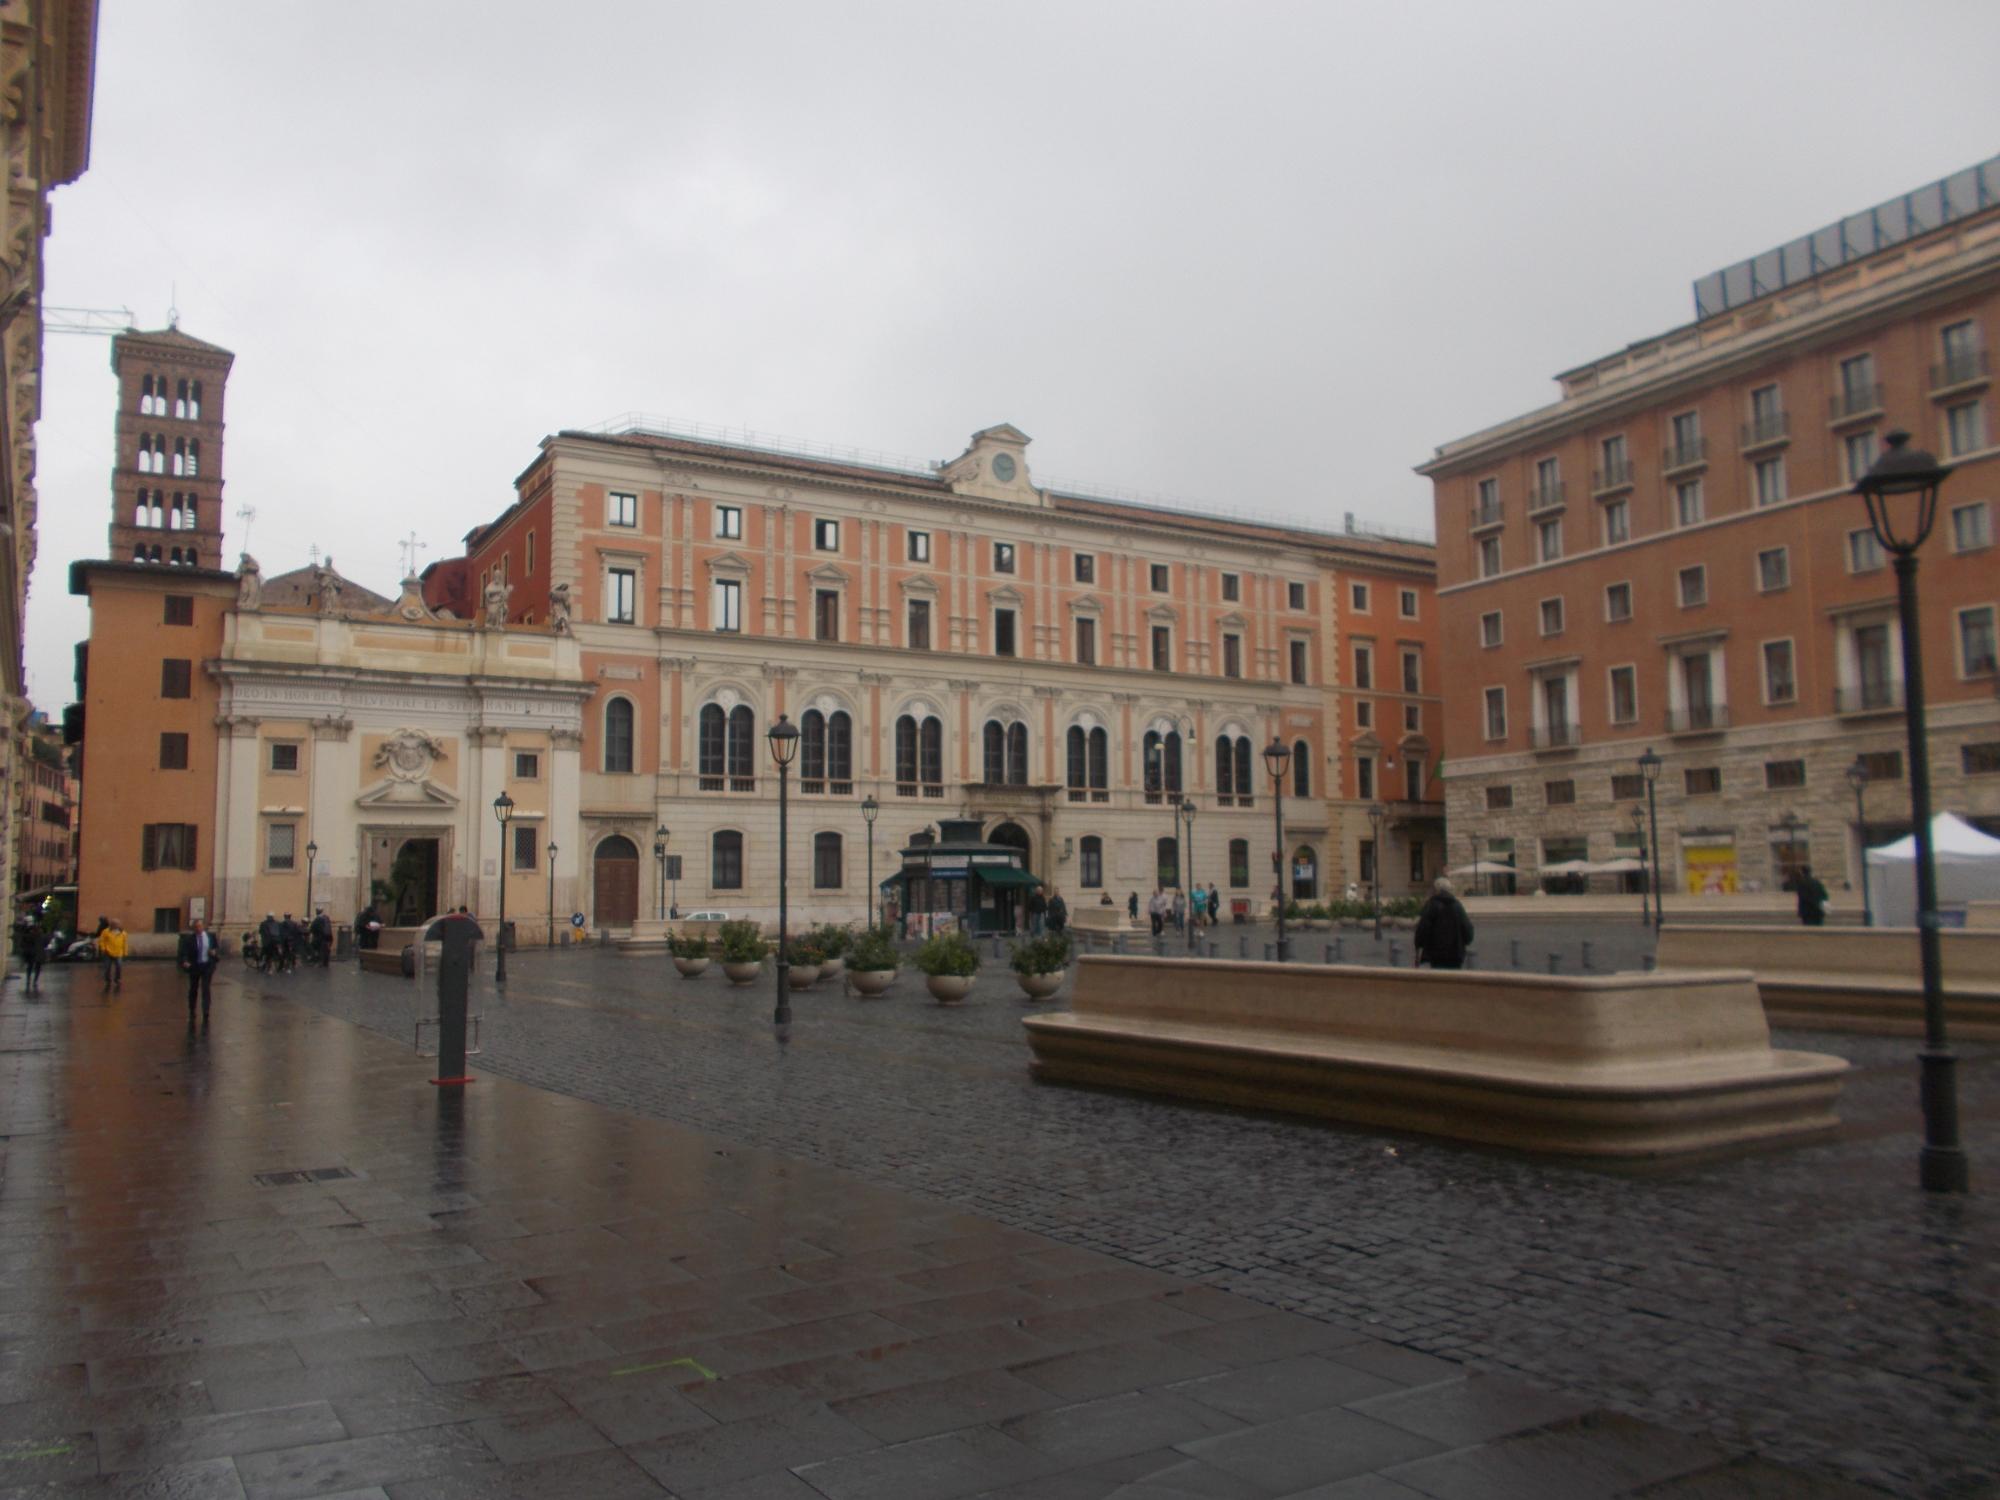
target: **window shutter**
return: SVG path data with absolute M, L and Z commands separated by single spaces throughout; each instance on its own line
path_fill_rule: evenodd
M 156 825 L 147 824 L 142 826 L 142 839 L 141 868 L 143 872 L 155 869 Z
M 196 868 L 196 854 L 198 830 L 198 825 L 184 825 L 184 851 L 182 868 L 192 871 Z

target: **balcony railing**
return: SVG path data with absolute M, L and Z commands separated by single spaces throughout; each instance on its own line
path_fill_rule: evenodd
M 1931 367 L 1931 391 L 1937 394 L 1985 382 L 1990 376 L 1989 356 L 1986 350 L 1972 350 L 1958 353 Z
M 1880 413 L 1883 405 L 1883 386 L 1878 382 L 1866 382 L 1845 387 L 1829 398 L 1830 419 L 1834 424 Z
M 1541 483 L 1529 490 L 1527 504 L 1529 514 L 1561 508 L 1565 502 L 1566 481 L 1558 479 Z
M 1529 735 L 1530 748 L 1538 750 L 1577 748 L 1581 743 L 1581 729 L 1575 724 L 1532 725 Z
M 1834 694 L 1835 712 L 1839 714 L 1862 714 L 1899 711 L 1905 706 L 1904 685 L 1901 681 L 1877 681 L 1851 686 L 1836 686 Z
M 1501 525 L 1504 521 L 1504 502 L 1497 500 L 1484 504 L 1475 503 L 1471 509 L 1471 527 L 1475 530 Z
M 746 793 L 756 791 L 756 777 L 699 775 L 697 784 L 700 791 L 715 792 L 728 791 Z
M 800 789 L 802 794 L 811 795 L 851 796 L 854 784 L 850 781 L 831 780 L 819 778 L 801 778 Z
M 1669 474 L 1703 465 L 1707 462 L 1707 442 L 1705 437 L 1696 437 L 1684 442 L 1670 445 L 1663 450 L 1662 467 L 1664 472 Z
M 1741 446 L 1747 450 L 1789 441 L 1789 413 L 1775 412 L 1759 417 L 1743 424 Z
M 1677 734 L 1711 733 L 1727 728 L 1729 719 L 1726 705 L 1702 704 L 1669 709 L 1667 719 L 1667 732 Z
M 1629 460 L 1620 460 L 1592 473 L 1592 490 L 1594 495 L 1609 494 L 1632 486 L 1633 480 L 1633 467 Z

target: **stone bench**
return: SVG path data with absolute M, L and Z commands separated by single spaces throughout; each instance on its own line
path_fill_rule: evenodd
M 1070 1012 L 1026 1017 L 1036 1078 L 1308 1115 L 1538 1152 L 1602 1158 L 1653 1158 L 1725 1151 L 1810 1137 L 1836 1128 L 1835 1105 L 1848 1064 L 1838 1057 L 1773 1050 L 1753 979 L 1742 971 L 1578 977 L 1102 956 L 1079 959 Z
M 1670 972 L 1721 966 L 1746 968 L 1754 973 L 1769 1021 L 1797 1027 L 1914 1036 L 1923 1033 L 1921 968 L 1916 928 L 1809 928 L 1799 924 L 1725 927 L 1669 924 L 1659 934 L 1656 955 L 1658 969 Z M 1939 933 L 1948 1031 L 1954 1038 L 2000 1041 L 2000 931 L 1945 930 Z

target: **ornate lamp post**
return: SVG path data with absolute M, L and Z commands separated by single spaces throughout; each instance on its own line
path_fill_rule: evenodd
M 496 983 L 504 983 L 506 979 L 506 906 L 507 876 L 511 853 L 509 846 L 509 827 L 516 808 L 513 800 L 504 790 L 493 802 L 493 810 L 500 828 L 499 889 L 498 932 L 496 938 Z
M 1663 927 L 1663 911 L 1659 865 L 1664 862 L 1658 831 L 1655 786 L 1663 764 L 1662 758 L 1650 747 L 1637 759 L 1646 786 L 1648 813 L 1651 832 L 1651 867 L 1649 883 L 1653 894 L 1654 929 L 1657 933 Z
M 1373 907 L 1375 939 L 1379 942 L 1382 934 L 1382 911 L 1380 899 L 1381 866 L 1383 857 L 1382 831 L 1386 810 L 1382 804 L 1377 803 L 1370 806 L 1367 813 L 1372 826 L 1371 901 Z
M 1877 541 L 1894 556 L 1903 665 L 1909 784 L 1916 856 L 1917 915 L 1924 1002 L 1925 1042 L 1919 1055 L 1925 1138 L 1920 1157 L 1920 1181 L 1927 1191 L 1967 1192 L 1970 1172 L 1959 1140 L 1954 1056 L 1948 1046 L 1943 1001 L 1922 654 L 1918 620 L 1917 553 L 1934 525 L 1939 488 L 1951 471 L 1928 453 L 1910 448 L 1908 432 L 1888 433 L 1886 451 L 1856 485 Z
M 788 786 L 789 770 L 798 752 L 800 731 L 781 713 L 767 733 L 770 752 L 779 772 L 779 915 L 774 1024 L 780 1040 L 788 1039 L 791 1017 L 789 996 L 787 938 L 788 910 Z
M 656 903 L 658 919 L 664 920 L 666 916 L 666 865 L 669 830 L 662 824 L 657 826 L 653 850 L 655 856 L 658 874 L 656 886 Z
M 1186 824 L 1186 833 L 1184 842 L 1186 875 L 1185 908 L 1186 914 L 1185 921 L 1188 952 L 1193 953 L 1196 948 L 1196 923 L 1194 918 L 1192 862 L 1192 837 L 1196 808 L 1192 796 L 1183 795 L 1179 811 Z
M 1288 961 L 1288 949 L 1284 919 L 1284 841 L 1282 815 L 1285 776 L 1289 768 L 1291 751 L 1274 733 L 1273 740 L 1262 750 L 1262 757 L 1274 784 L 1274 875 L 1276 882 L 1276 921 L 1277 931 L 1275 952 L 1278 962 Z
M 862 801 L 861 810 L 866 830 L 868 885 L 868 908 L 871 927 L 880 926 L 879 895 L 873 877 L 873 828 L 880 811 L 880 804 L 871 793 Z
M 548 864 L 547 923 L 548 924 L 547 945 L 552 951 L 555 946 L 554 939 L 554 892 L 556 859 L 559 847 L 552 841 L 546 847 Z
M 1864 792 L 1870 777 L 1866 762 L 1860 755 L 1843 773 L 1854 792 L 1856 809 L 1856 827 L 1864 910 L 1864 927 L 1872 927 L 1872 905 L 1868 887 L 1866 857 L 1867 852 Z
M 306 893 L 305 910 L 306 919 L 309 925 L 313 918 L 314 869 L 318 850 L 316 841 L 309 840 L 305 848 L 308 865 L 308 877 Z
M 1643 927 L 1650 924 L 1651 876 L 1646 839 L 1644 813 L 1635 803 L 1630 810 L 1630 817 L 1638 847 L 1642 881 L 1641 891 L 1642 897 L 1641 919 Z

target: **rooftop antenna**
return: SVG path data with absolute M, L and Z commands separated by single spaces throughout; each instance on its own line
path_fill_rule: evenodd
M 178 324 L 177 289 L 177 282 L 170 284 L 170 306 L 168 310 L 168 323 L 170 329 L 177 329 Z
M 417 569 L 417 553 L 428 549 L 427 544 L 420 542 L 414 528 L 406 538 L 399 541 L 398 546 L 403 556 L 403 577 L 415 576 Z
M 251 526 L 257 514 L 255 507 L 246 503 L 237 510 L 236 517 L 244 523 L 242 546 L 241 550 L 247 554 L 249 550 L 249 542 Z
M 318 565 L 320 558 L 320 550 L 315 542 L 309 545 L 309 563 L 314 566 Z

